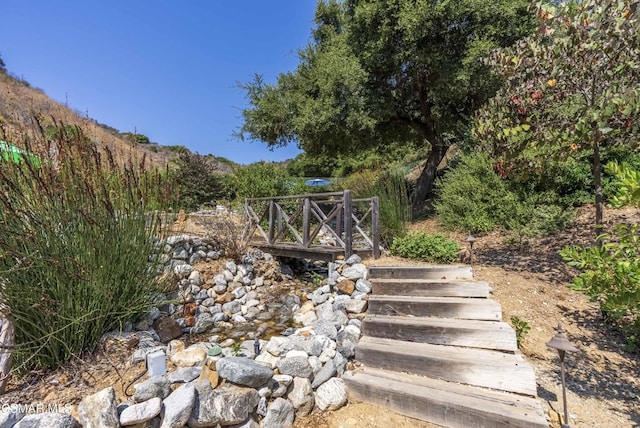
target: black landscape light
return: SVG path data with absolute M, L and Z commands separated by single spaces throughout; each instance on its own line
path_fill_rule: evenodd
M 546 343 L 547 347 L 557 350 L 560 358 L 561 378 L 563 396 L 564 416 L 564 424 L 561 424 L 563 428 L 569 428 L 566 393 L 565 371 L 564 360 L 566 352 L 577 352 L 578 350 L 564 335 L 559 323 L 556 329 L 556 335 L 551 340 Z

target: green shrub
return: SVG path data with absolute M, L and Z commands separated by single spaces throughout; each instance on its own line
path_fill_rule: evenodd
M 19 165 L 1 161 L 0 176 L 0 277 L 3 311 L 14 320 L 16 345 L 13 353 L 17 371 L 53 368 L 95 346 L 105 332 L 122 327 L 126 322 L 136 320 L 155 304 L 161 285 L 156 278 L 159 267 L 149 258 L 155 248 L 153 237 L 160 225 L 156 216 L 148 216 L 146 203 L 150 198 L 141 183 L 137 168 L 117 168 L 108 154 L 98 153 L 94 145 L 81 135 L 59 133 L 55 144 L 58 152 L 56 159 L 45 159 L 38 167 L 28 162 Z
M 284 167 L 274 163 L 261 161 L 245 166 L 239 167 L 235 172 L 235 189 L 239 199 L 280 196 L 290 194 L 291 181 Z
M 539 192 L 535 189 L 521 184 L 511 182 L 507 179 L 499 176 L 494 170 L 494 163 L 484 152 L 462 155 L 455 165 L 437 184 L 438 199 L 434 207 L 442 224 L 447 228 L 476 234 L 489 232 L 499 227 L 510 232 L 512 241 L 519 242 L 531 237 L 550 234 L 565 227 L 571 218 L 572 212 L 562 205 L 557 194 L 551 191 Z
M 175 162 L 177 167 L 174 172 L 179 198 L 179 208 L 185 208 L 193 211 L 203 205 L 211 204 L 219 198 L 227 198 L 227 189 L 223 175 L 218 171 L 212 158 L 195 153 L 186 152 L 180 154 L 178 158 Z
M 516 316 L 512 316 L 510 319 L 512 325 L 515 331 L 518 349 L 520 347 L 523 340 L 526 335 L 530 332 L 531 328 L 529 324 L 525 321 Z
M 407 234 L 403 237 L 395 238 L 391 247 L 392 254 L 405 258 L 413 259 L 436 263 L 450 263 L 457 260 L 457 256 L 460 250 L 458 243 L 442 235 L 436 234 L 428 234 L 421 232 Z

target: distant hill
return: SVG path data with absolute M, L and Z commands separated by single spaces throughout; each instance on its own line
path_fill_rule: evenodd
M 13 77 L 0 67 L 0 138 L 20 146 L 26 136 L 39 135 L 38 120 L 44 127 L 55 122 L 64 125 L 77 126 L 83 133 L 100 147 L 109 149 L 118 163 L 130 160 L 141 161 L 144 157 L 146 165 L 150 167 L 165 167 L 173 159 L 178 157 L 180 153 L 189 150 L 183 146 L 164 146 L 151 142 L 145 135 L 126 132 L 121 133 L 117 129 L 101 123 L 50 98 L 40 89 L 31 87 L 28 82 Z M 228 159 L 212 156 L 221 172 L 231 172 L 235 164 Z

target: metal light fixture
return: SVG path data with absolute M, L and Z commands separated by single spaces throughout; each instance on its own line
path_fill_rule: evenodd
M 566 352 L 577 352 L 578 350 L 575 346 L 571 344 L 569 340 L 563 335 L 564 331 L 559 323 L 556 329 L 556 335 L 551 340 L 546 343 L 547 347 L 557 350 L 560 358 L 561 379 L 563 394 L 564 420 L 564 424 L 562 424 L 562 428 L 569 428 L 566 392 L 565 369 L 564 360 Z
M 473 257 L 473 246 L 477 239 L 477 238 L 470 234 L 469 234 L 465 240 L 469 245 L 470 253 L 470 264 L 473 265 L 474 258 Z

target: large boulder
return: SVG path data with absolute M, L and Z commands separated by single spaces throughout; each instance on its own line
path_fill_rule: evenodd
M 196 391 L 194 386 L 191 382 L 182 387 L 175 389 L 163 402 L 163 406 L 164 410 L 162 416 L 162 423 L 161 428 L 179 428 L 184 426 L 188 421 L 194 406 L 196 398 Z
M 247 386 L 255 388 L 265 384 L 273 377 L 274 373 L 271 369 L 255 362 L 251 359 L 240 357 L 228 357 L 220 359 L 216 363 L 216 370 L 221 377 L 235 384 Z
M 336 410 L 343 406 L 347 403 L 347 396 L 344 381 L 339 378 L 333 378 L 318 387 L 315 394 L 315 401 L 317 406 L 322 410 Z
M 257 390 L 250 388 L 243 388 L 231 386 L 226 388 L 211 390 L 206 390 L 199 392 L 196 398 L 192 412 L 188 421 L 189 426 L 195 428 L 202 428 L 214 426 L 218 424 L 223 426 L 237 424 L 245 421 L 256 408 L 260 399 Z
M 266 416 L 262 421 L 261 427 L 266 428 L 286 428 L 291 426 L 295 418 L 295 410 L 293 405 L 288 400 L 281 398 L 276 398 L 268 407 Z

